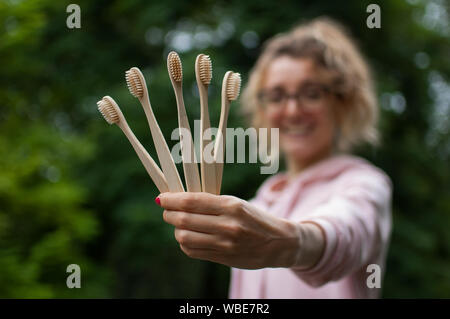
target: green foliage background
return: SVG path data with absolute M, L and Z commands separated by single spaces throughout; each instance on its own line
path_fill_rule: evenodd
M 286 31 L 298 22 L 326 14 L 345 24 L 357 40 L 374 71 L 382 112 L 380 127 L 384 138 L 382 147 L 360 149 L 359 153 L 386 171 L 394 182 L 394 230 L 389 253 L 383 292 L 383 297 L 450 297 L 450 164 L 449 114 L 450 84 L 449 2 L 443 0 L 427 1 L 418 0 L 376 2 L 381 6 L 382 29 L 366 28 L 366 6 L 374 1 L 188 1 L 146 1 L 142 0 L 112 1 L 77 1 L 81 8 L 81 29 L 67 29 L 66 24 L 68 1 L 33 0 L 27 1 L 1 0 L 0 8 L 0 297 L 46 298 L 115 297 L 227 297 L 229 271 L 227 267 L 187 258 L 179 249 L 173 237 L 173 228 L 162 221 L 162 210 L 153 203 L 157 191 L 119 128 L 108 126 L 96 109 L 96 101 L 105 95 L 111 95 L 119 103 L 133 130 L 152 155 L 156 157 L 143 111 L 127 90 L 123 72 L 132 66 L 140 66 L 146 77 L 155 114 L 171 147 L 170 132 L 177 126 L 175 101 L 165 65 L 168 51 L 177 49 L 183 61 L 186 104 L 191 121 L 200 117 L 193 68 L 196 55 L 201 52 L 211 55 L 213 62 L 213 81 L 210 92 L 212 123 L 218 122 L 221 78 L 229 68 L 241 73 L 245 82 L 264 41 L 279 32 Z M 248 200 L 267 176 L 260 175 L 258 164 L 226 164 L 223 191 Z M 80 264 L 82 271 L 82 289 L 66 288 L 66 266 L 72 263 Z M 230 116 L 229 127 L 246 126 L 235 103 Z

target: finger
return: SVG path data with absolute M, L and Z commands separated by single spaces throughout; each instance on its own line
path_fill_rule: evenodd
M 180 248 L 188 257 L 219 263 L 223 264 L 228 266 L 228 264 L 225 256 L 221 253 L 215 250 L 202 249 L 190 248 L 180 244 Z
M 204 249 L 220 251 L 229 251 L 230 245 L 228 241 L 222 239 L 218 236 L 213 234 L 207 234 L 188 230 L 175 228 L 175 237 L 178 243 L 189 248 L 198 249 Z
M 181 211 L 192 213 L 215 215 L 225 214 L 234 211 L 240 205 L 242 205 L 242 200 L 232 196 L 222 196 L 201 192 L 192 192 L 168 193 L 159 194 L 159 199 L 162 207 L 168 210 Z
M 163 217 L 164 221 L 180 229 L 192 230 L 193 231 L 211 234 L 216 234 L 221 232 L 224 222 L 222 216 L 207 215 L 177 211 L 164 210 Z
M 200 192 L 181 192 L 179 193 L 163 193 L 159 195 L 160 202 L 162 207 L 168 210 L 183 211 L 193 213 L 203 214 L 218 215 L 221 207 L 221 204 L 218 196 L 212 194 Z

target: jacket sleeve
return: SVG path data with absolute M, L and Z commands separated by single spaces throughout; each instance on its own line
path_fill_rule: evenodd
M 331 281 L 336 281 L 377 260 L 380 255 L 386 253 L 392 226 L 390 205 L 392 188 L 389 178 L 380 171 L 355 170 L 343 176 L 338 190 L 324 203 L 318 206 L 316 210 L 302 220 L 315 223 L 321 227 L 325 238 L 325 245 L 323 253 L 318 262 L 309 269 L 302 269 L 294 265 L 291 270 L 305 282 L 314 287 L 319 287 Z

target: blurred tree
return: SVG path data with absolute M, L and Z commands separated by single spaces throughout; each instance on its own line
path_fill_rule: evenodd
M 221 80 L 226 70 L 231 69 L 243 75 L 244 84 L 265 40 L 292 27 L 296 23 L 322 15 L 328 15 L 343 23 L 353 34 L 371 64 L 376 77 L 382 115 L 380 126 L 384 139 L 380 149 L 361 148 L 358 152 L 386 171 L 394 182 L 394 229 L 383 292 L 385 297 L 450 297 L 450 202 L 447 197 L 450 184 L 449 94 L 450 53 L 447 0 L 423 1 L 419 0 L 378 2 L 381 8 L 381 29 L 368 29 L 366 7 L 371 1 L 293 1 L 280 3 L 271 1 L 143 1 L 77 1 L 81 8 L 81 29 L 67 29 L 66 24 L 68 1 L 0 1 L 0 104 L 0 164 L 0 297 L 226 297 L 229 271 L 227 267 L 190 259 L 183 255 L 173 237 L 173 228 L 161 221 L 162 210 L 152 203 L 157 191 L 128 143 L 118 128 L 108 126 L 97 112 L 95 102 L 105 95 L 111 95 L 119 104 L 136 134 L 156 159 L 145 117 L 136 100 L 127 92 L 123 72 L 134 65 L 144 70 L 155 113 L 170 146 L 177 142 L 170 139 L 171 130 L 177 126 L 175 102 L 165 66 L 166 53 L 175 49 L 183 60 L 185 100 L 192 127 L 200 112 L 193 67 L 197 53 L 203 52 L 212 56 L 213 80 L 210 91 L 212 124 L 218 123 Z M 265 178 L 254 164 L 226 164 L 223 191 L 248 200 Z M 65 267 L 71 263 L 80 264 L 82 271 L 82 289 L 67 289 Z M 246 126 L 237 106 L 232 104 L 229 127 Z

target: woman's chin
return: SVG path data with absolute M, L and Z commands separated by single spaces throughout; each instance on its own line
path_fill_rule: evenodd
M 314 141 L 314 139 L 302 137 L 296 137 L 296 138 L 289 136 L 280 136 L 281 147 L 283 152 L 287 155 L 292 155 L 296 154 L 300 155 L 302 154 L 311 152 L 311 149 L 315 148 Z

